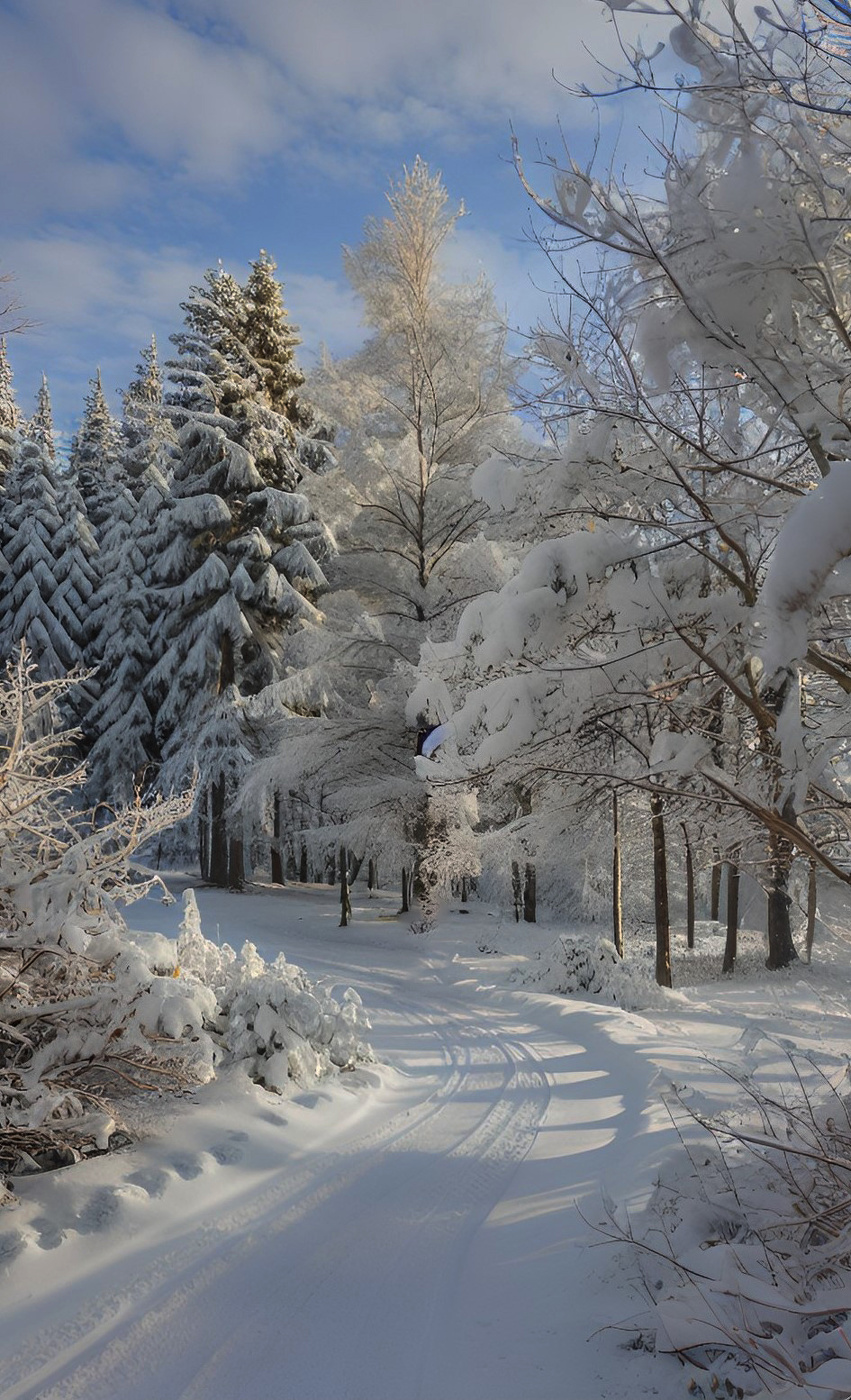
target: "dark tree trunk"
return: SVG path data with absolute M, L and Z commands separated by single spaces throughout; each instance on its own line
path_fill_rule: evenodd
M 618 797 L 616 791 L 612 796 L 613 855 L 612 862 L 612 925 L 614 946 L 619 956 L 623 957 L 624 952 L 623 931 L 622 878 L 621 840 L 620 833 Z
M 209 881 L 222 888 L 227 888 L 229 883 L 228 858 L 228 845 L 225 815 L 225 779 L 221 777 L 211 785 L 209 801 L 210 820 L 209 825 Z
M 202 880 L 208 881 L 210 876 L 209 861 L 209 807 L 208 794 L 204 792 L 199 801 L 199 812 L 198 816 L 199 832 L 199 861 Z
M 270 874 L 272 882 L 281 885 L 285 883 L 281 844 L 282 812 L 282 797 L 276 792 L 273 797 L 273 839 L 270 856 Z
M 519 923 L 521 919 L 523 902 L 522 897 L 522 884 L 519 865 L 518 861 L 512 861 L 511 867 L 512 879 L 512 890 L 515 921 Z
M 711 896 L 710 917 L 713 922 L 719 921 L 722 866 L 719 854 L 716 850 L 716 857 L 711 868 Z
M 523 898 L 523 915 L 525 923 L 536 923 L 536 868 L 534 864 L 528 862 L 525 867 Z
M 654 793 L 650 800 L 654 874 L 654 898 L 656 941 L 656 980 L 658 985 L 671 988 L 672 984 L 670 941 L 670 924 L 664 820 L 662 798 Z
M 354 884 L 359 874 L 363 861 L 363 857 L 353 856 L 349 851 L 348 856 L 349 864 L 348 868 L 349 872 L 349 882 L 350 886 Z
M 298 877 L 301 883 L 308 883 L 308 855 L 306 846 L 302 841 L 300 849 L 299 874 Z
M 370 858 L 368 862 L 368 888 L 371 898 L 374 890 L 378 887 L 377 878 L 377 871 L 376 864 L 373 858 Z
M 286 878 L 290 881 L 294 881 L 298 879 L 298 869 L 296 863 L 293 845 L 290 841 L 287 846 L 286 863 Z
M 409 873 L 407 869 L 403 867 L 401 880 L 402 894 L 402 898 L 401 913 L 409 912 L 410 907 L 409 898 Z
M 793 855 L 791 843 L 784 837 L 772 832 L 769 836 L 768 949 L 767 968 L 774 970 L 788 966 L 797 959 L 797 953 L 793 943 L 791 925 L 791 899 L 788 893 L 788 884 Z
M 722 970 L 723 974 L 732 974 L 734 970 L 737 954 L 740 873 L 738 865 L 738 852 L 734 852 L 727 864 L 726 917 L 726 942 Z
M 817 869 L 815 860 L 811 859 L 809 863 L 807 906 L 806 951 L 808 964 L 812 959 L 812 950 L 814 942 L 817 910 Z
M 461 893 L 460 897 L 462 905 L 468 904 L 468 880 L 466 876 L 463 876 L 461 880 Z
M 340 927 L 348 927 L 352 914 L 349 886 L 347 852 L 345 847 L 341 847 L 339 864 L 340 876 L 340 902 L 341 908 Z
M 681 823 L 685 845 L 686 863 L 687 945 L 689 949 L 693 949 L 695 942 L 695 889 L 693 855 L 686 825 Z
M 245 882 L 244 847 L 241 837 L 231 836 L 228 842 L 228 887 L 233 890 L 243 890 Z

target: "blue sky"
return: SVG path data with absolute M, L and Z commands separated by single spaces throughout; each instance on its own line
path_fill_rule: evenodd
M 488 273 L 512 324 L 525 327 L 545 315 L 552 274 L 529 238 L 530 208 L 509 162 L 512 121 L 530 161 L 540 141 L 559 151 L 558 115 L 587 149 L 590 114 L 555 82 L 600 81 L 589 50 L 613 60 L 616 32 L 597 0 L 0 0 L 0 189 L 0 271 L 14 274 L 12 290 L 33 327 L 8 343 L 19 400 L 28 413 L 43 368 L 50 378 L 57 418 L 65 429 L 73 427 L 96 364 L 114 407 L 152 330 L 165 356 L 188 287 L 219 259 L 240 278 L 262 246 L 276 257 L 289 311 L 302 328 L 305 369 L 323 340 L 336 355 L 351 352 L 364 337 L 359 311 L 343 277 L 340 248 L 359 241 L 365 217 L 382 212 L 387 182 L 418 154 L 443 172 L 451 196 L 469 207 L 455 243 L 454 273 Z

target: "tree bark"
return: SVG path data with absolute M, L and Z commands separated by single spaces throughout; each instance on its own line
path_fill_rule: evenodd
M 469 889 L 468 891 L 468 880 L 467 876 L 462 876 L 461 883 L 461 890 L 460 901 L 462 905 L 466 905 L 468 902 Z
M 280 794 L 276 792 L 273 796 L 273 839 L 270 856 L 270 875 L 273 883 L 283 885 L 285 881 L 281 845 L 282 809 L 282 800 Z
M 225 778 L 221 777 L 211 785 L 209 799 L 209 809 L 210 813 L 208 854 L 209 868 L 208 880 L 221 888 L 227 888 L 229 883 L 228 858 L 228 846 L 225 816 Z
M 371 857 L 368 862 L 368 889 L 371 898 L 374 892 L 378 887 L 376 862 Z
M 409 900 L 409 873 L 407 868 L 402 867 L 402 874 L 401 882 L 402 890 L 402 898 L 401 913 L 409 912 L 410 907 Z
M 693 855 L 686 825 L 681 823 L 685 845 L 686 861 L 686 891 L 687 917 L 686 921 L 687 945 L 689 949 L 693 949 L 695 941 L 695 888 Z
M 738 865 L 738 852 L 733 852 L 727 864 L 726 919 L 726 940 L 722 972 L 729 975 L 733 973 L 737 956 L 737 949 L 740 871 Z
M 536 923 L 536 866 L 532 863 L 527 863 L 525 867 L 523 898 L 523 915 L 525 923 Z
M 711 897 L 710 918 L 714 923 L 719 920 L 722 865 L 719 854 L 716 850 L 716 857 L 711 868 Z
M 300 849 L 299 873 L 298 878 L 301 883 L 308 883 L 308 855 L 306 845 L 302 841 Z
M 517 861 L 512 861 L 511 865 L 512 881 L 512 890 L 515 920 L 519 924 L 522 912 L 522 885 L 519 864 Z
M 228 887 L 233 890 L 240 891 L 244 888 L 245 878 L 244 846 L 242 838 L 237 836 L 231 836 L 228 841 Z
M 797 959 L 797 953 L 793 943 L 791 925 L 791 899 L 788 893 L 788 885 L 794 851 L 790 842 L 783 836 L 770 831 L 768 840 L 769 862 L 768 912 L 768 956 L 766 960 L 766 967 L 773 970 L 788 966 Z
M 340 875 L 340 896 L 341 910 L 340 927 L 348 927 L 352 914 L 348 876 L 348 861 L 346 848 L 341 846 L 339 863 Z
M 672 984 L 670 940 L 670 924 L 664 820 L 662 798 L 655 794 L 650 799 L 654 876 L 654 900 L 656 939 L 656 980 L 658 985 L 671 988 Z
M 209 804 L 208 795 L 205 791 L 200 797 L 198 818 L 199 830 L 199 861 L 202 880 L 209 881 Z
M 806 951 L 808 965 L 812 960 L 812 950 L 814 942 L 817 910 L 817 869 L 815 860 L 811 859 L 809 863 L 807 906 Z
M 612 868 L 612 925 L 614 946 L 619 956 L 623 957 L 624 951 L 623 930 L 622 879 L 622 863 L 618 797 L 615 791 L 612 796 L 613 849 Z

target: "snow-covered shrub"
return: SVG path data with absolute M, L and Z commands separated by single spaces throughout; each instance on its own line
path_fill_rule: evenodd
M 107 1148 L 115 1131 L 121 1100 L 128 1092 L 178 1090 L 210 1079 L 222 1058 L 250 1058 L 255 1077 L 280 1090 L 287 1077 L 309 1078 L 370 1056 L 362 1035 L 367 1026 L 355 992 L 347 993 L 342 1006 L 314 991 L 303 974 L 280 959 L 269 969 L 248 943 L 239 958 L 228 948 L 217 949 L 203 938 L 192 898 L 176 948 L 160 937 L 130 934 L 119 909 L 160 884 L 132 867 L 133 850 L 158 830 L 186 816 L 190 801 L 176 799 L 120 809 L 99 825 L 72 805 L 86 774 L 71 762 L 70 738 L 53 733 L 48 714 L 72 681 L 35 682 L 23 656 L 0 687 L 0 1170 L 30 1170 L 64 1164 L 83 1152 Z
M 634 958 L 625 961 L 619 957 L 610 939 L 584 931 L 577 931 L 559 935 L 549 947 L 541 953 L 532 968 L 523 974 L 523 981 L 542 991 L 563 995 L 589 994 L 626 1009 L 665 1005 L 672 994 L 658 987 L 655 981 L 653 962 Z
M 184 896 L 185 912 L 177 945 L 179 984 L 211 994 L 216 1002 L 214 1021 L 219 1030 L 216 1040 L 229 1059 L 247 1061 L 254 1080 L 280 1093 L 290 1079 L 301 1083 L 310 1082 L 338 1068 L 343 1069 L 373 1058 L 365 1036 L 370 1027 L 357 992 L 350 987 L 343 995 L 342 1004 L 313 985 L 302 970 L 280 955 L 268 965 L 249 941 L 238 956 L 226 942 L 220 947 L 204 938 L 194 894 L 190 889 Z
M 657 1353 L 673 1353 L 696 1369 L 688 1390 L 694 1396 L 847 1396 L 851 1391 L 851 1113 L 847 1091 L 847 1068 L 833 1085 L 819 1064 L 804 1057 L 790 1058 L 790 1080 L 798 1086 L 793 1097 L 728 1070 L 739 1091 L 737 1110 L 708 1118 L 677 1098 L 671 1111 L 685 1118 L 689 1139 L 696 1121 L 713 1135 L 715 1149 L 676 1154 L 643 1215 L 625 1223 L 612 1208 L 612 1238 L 629 1241 L 638 1253 L 644 1286 L 652 1302 L 648 1315 L 637 1322 L 645 1336 L 654 1333 Z

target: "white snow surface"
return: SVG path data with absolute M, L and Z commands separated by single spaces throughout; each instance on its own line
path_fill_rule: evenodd
M 414 936 L 389 892 L 372 900 L 356 885 L 352 926 L 339 930 L 335 891 L 299 885 L 232 896 L 199 888 L 197 895 L 206 937 L 238 946 L 248 938 L 268 960 L 283 954 L 333 997 L 352 985 L 361 994 L 378 1062 L 276 1095 L 234 1069 L 181 1101 L 146 1096 L 127 1105 L 133 1146 L 53 1173 L 17 1179 L 18 1204 L 0 1212 L 0 1397 L 4 1400 L 539 1400 L 669 1400 L 685 1396 L 692 1372 L 674 1359 L 628 1348 L 630 1322 L 647 1311 L 636 1267 L 624 1247 L 599 1243 L 607 1195 L 636 1217 L 649 1200 L 664 1163 L 669 1178 L 684 1154 L 661 1097 L 672 1081 L 687 1084 L 703 1105 L 735 1106 L 736 1085 L 712 1063 L 716 1058 L 748 1072 L 778 1062 L 778 1038 L 839 1066 L 851 1032 L 849 942 L 822 926 L 814 965 L 768 976 L 751 962 L 731 982 L 701 982 L 708 957 L 675 946 L 680 989 L 646 996 L 639 1012 L 614 1004 L 611 996 L 548 994 L 564 927 L 514 925 L 479 905 L 447 911 L 433 934 Z M 131 909 L 133 927 L 176 938 L 182 910 L 150 900 Z

